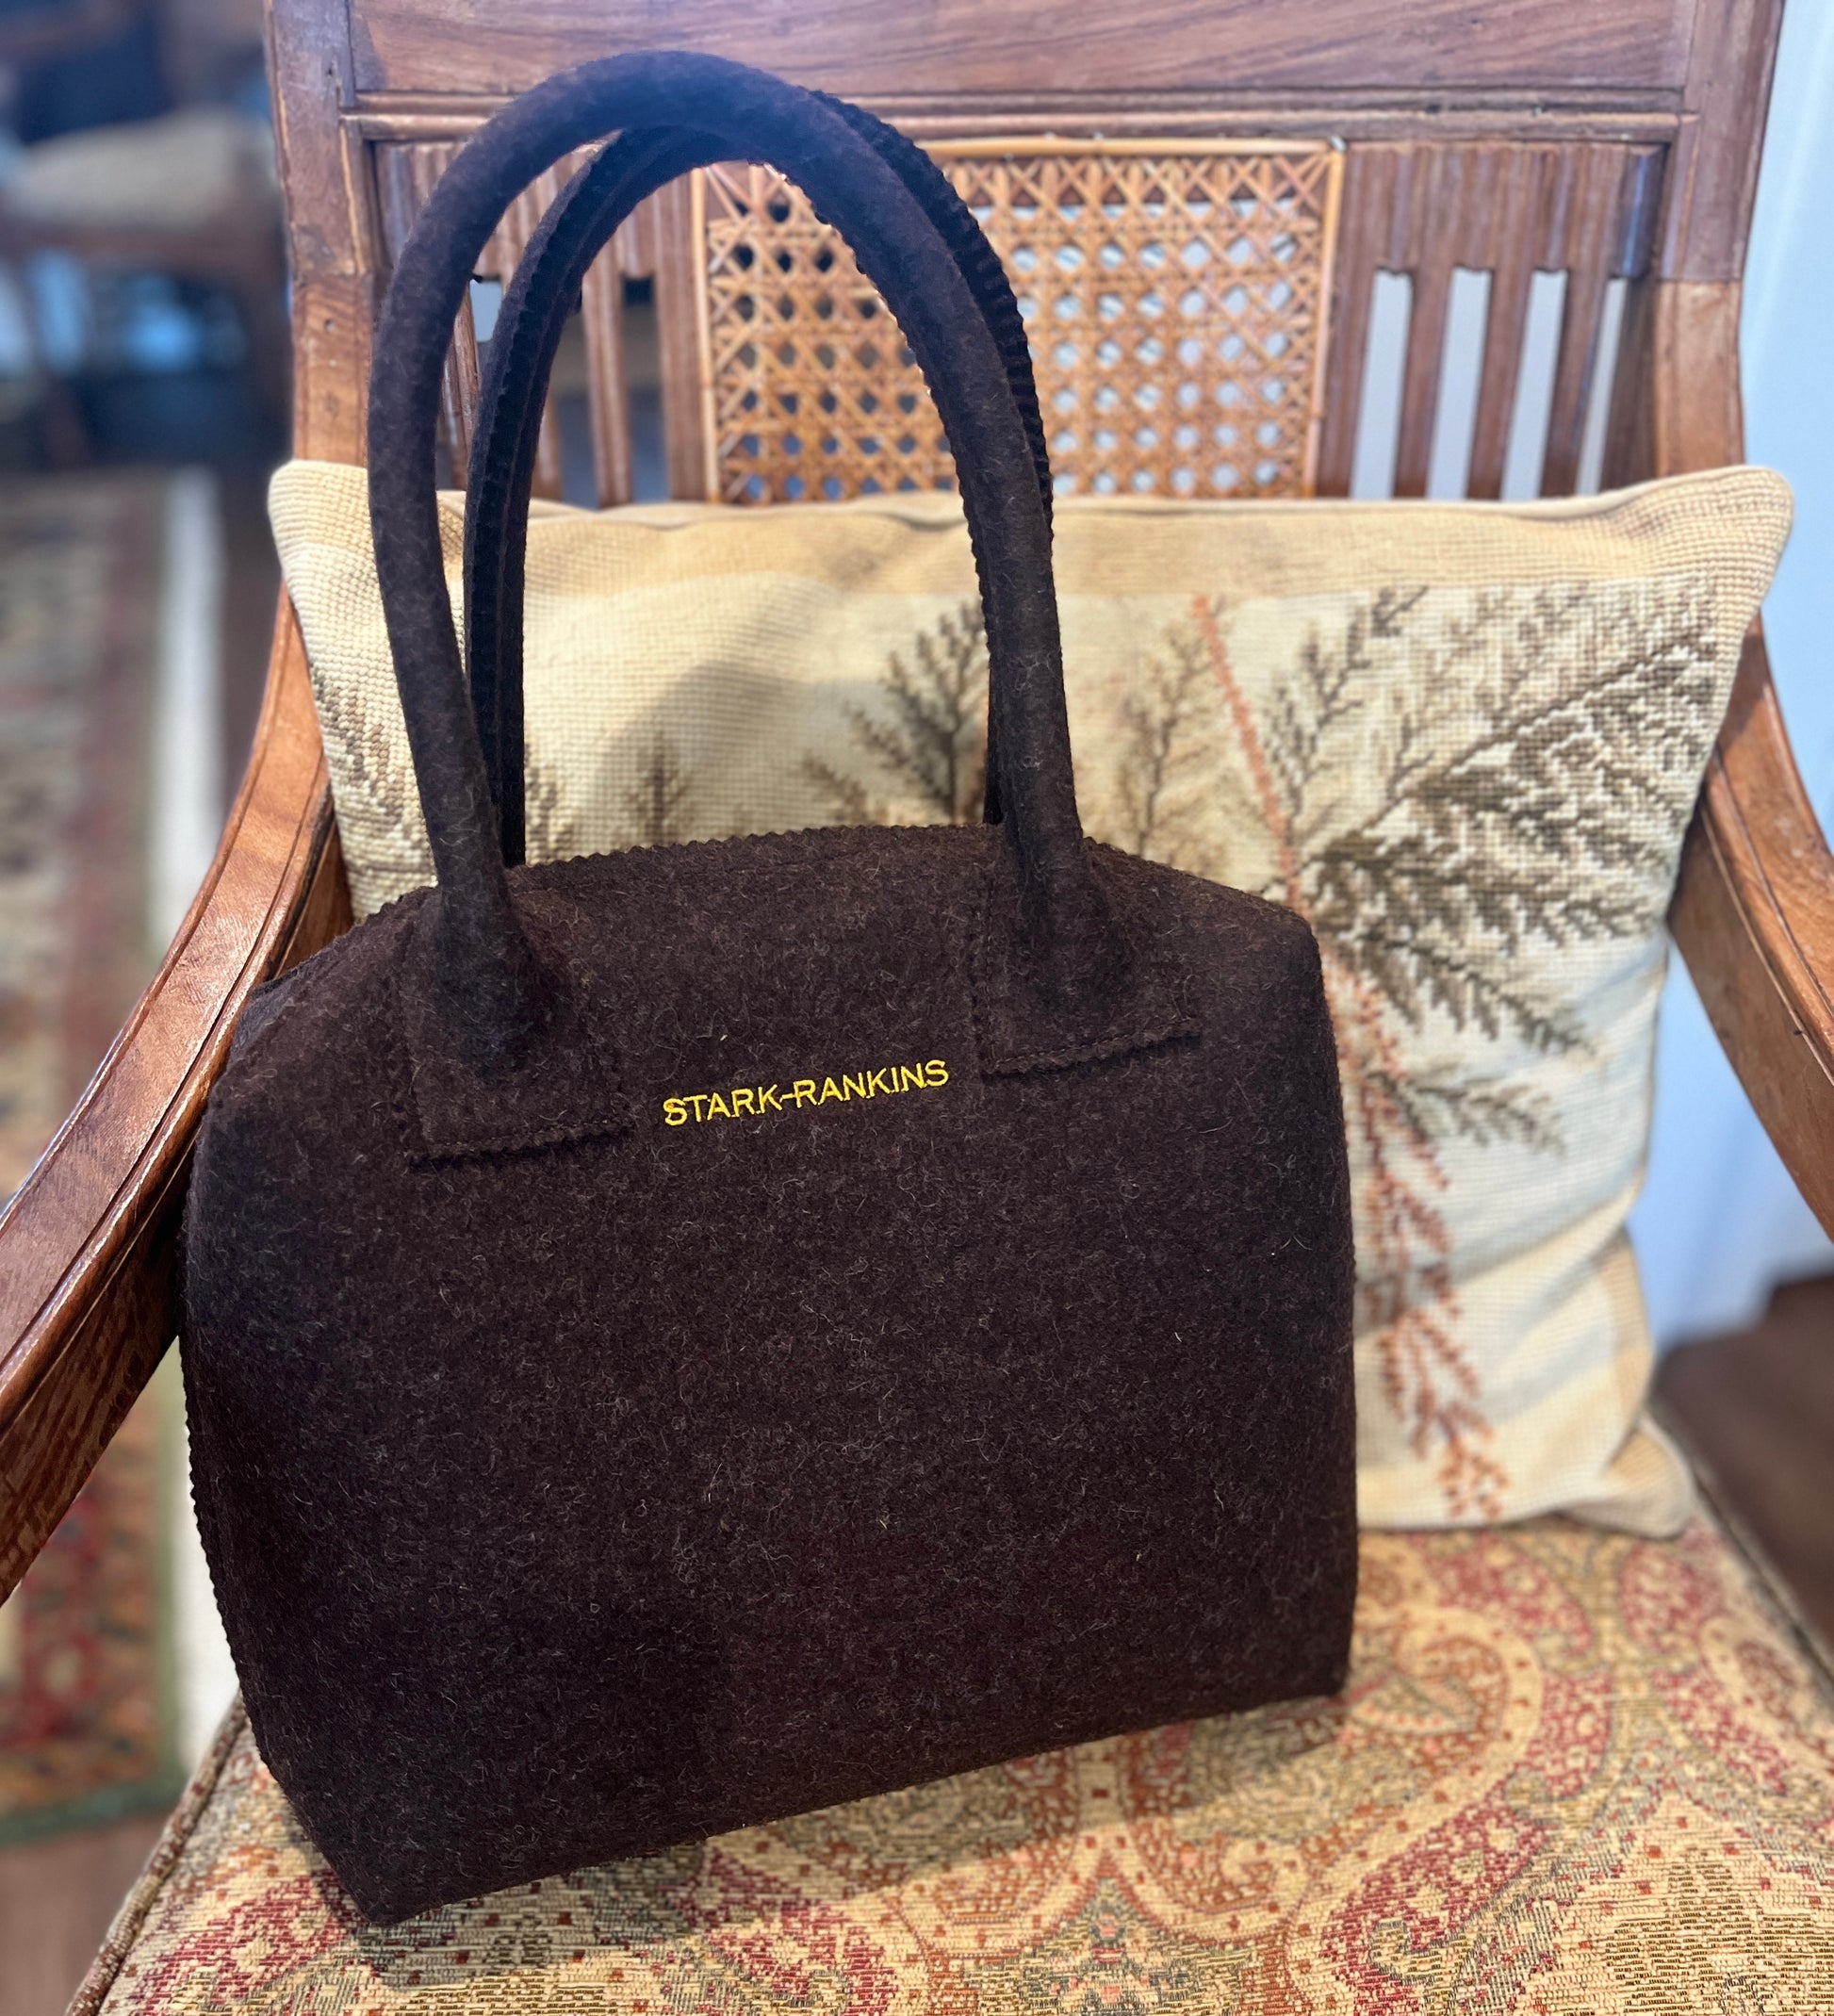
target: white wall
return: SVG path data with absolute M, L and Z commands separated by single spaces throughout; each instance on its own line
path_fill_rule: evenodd
M 147 928 L 152 947 L 160 952 L 171 942 L 213 859 L 224 813 L 221 718 L 222 542 L 218 487 L 209 471 L 189 467 L 174 474 L 170 494 L 155 734 L 150 759 L 153 785 Z M 187 1463 L 181 1450 L 174 1465 L 172 1593 L 181 1751 L 188 1768 L 201 1756 L 235 1691 L 235 1677 L 195 1524 Z M 182 1392 L 174 1352 L 159 1369 L 173 1417 L 182 1414 Z
M 1802 769 L 1824 823 L 1834 824 L 1834 0 L 1788 0 L 1747 268 L 1742 333 L 1747 454 L 1788 477 L 1797 499 L 1794 529 L 1764 615 L 1774 674 Z M 1656 1120 L 1647 1186 L 1630 1222 L 1657 1334 L 1662 1343 L 1742 1325 L 1758 1316 L 1775 1280 L 1834 1269 L 1834 1251 L 1806 1208 L 1751 1112 L 1677 959 L 1664 1006 L 1658 1061 Z

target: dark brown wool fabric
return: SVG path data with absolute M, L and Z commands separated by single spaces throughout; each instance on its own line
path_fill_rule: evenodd
M 590 65 L 509 108 L 462 155 L 402 257 L 381 335 L 371 440 L 410 459 L 371 480 L 385 595 L 441 886 L 385 910 L 254 997 L 205 1116 L 187 1209 L 185 1353 L 200 1520 L 262 1754 L 364 1910 L 384 1920 L 472 1893 L 1086 1738 L 1337 1687 L 1345 1670 L 1355 1574 L 1348 1185 L 1333 1043 L 1313 938 L 1295 916 L 1234 891 L 1089 845 L 1074 831 L 1042 500 L 997 335 L 900 173 L 828 107 L 735 66 L 677 57 Z M 1003 822 L 972 829 L 827 829 L 505 870 L 431 540 L 433 404 L 445 330 L 495 205 L 589 131 L 717 119 L 724 151 L 748 138 L 821 188 L 859 187 L 847 222 L 937 386 L 976 529 L 1000 733 Z

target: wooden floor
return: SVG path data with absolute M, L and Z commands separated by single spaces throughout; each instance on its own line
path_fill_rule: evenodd
M 107 1930 L 115 1911 L 158 1837 L 163 1820 L 157 1815 L 120 1821 L 110 1826 L 0 1851 L 0 2016 L 57 2016 L 64 2009 Z
M 1678 1348 L 1663 1358 L 1657 1379 L 1657 1409 L 1686 1445 L 1714 1497 L 1758 1543 L 1820 1637 L 1834 1646 L 1834 1276 L 1787 1286 L 1777 1290 L 1760 1325 L 1744 1333 Z

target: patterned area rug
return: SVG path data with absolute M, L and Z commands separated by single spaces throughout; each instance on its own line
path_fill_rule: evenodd
M 0 494 L 0 1200 L 16 1188 L 82 1089 L 152 970 L 147 936 L 148 761 L 156 694 L 170 479 L 124 472 L 11 482 Z M 168 1802 L 175 1793 L 171 1664 L 165 1631 L 165 1452 L 160 1396 L 150 1395 L 130 1418 L 46 1550 L 0 1613 L 0 1843 Z
M 384 1927 L 368 1926 L 299 1828 L 237 1713 L 231 1718 L 113 1929 L 72 2016 L 540 2016 L 582 2010 L 670 2016 L 1794 2016 L 1834 2006 L 1834 1699 L 1716 1529 L 1698 1519 L 1675 1542 L 1651 1543 L 1550 1518 L 1495 1531 L 1365 1534 L 1353 1667 L 1344 1695 L 1103 1742 L 532 1885 Z

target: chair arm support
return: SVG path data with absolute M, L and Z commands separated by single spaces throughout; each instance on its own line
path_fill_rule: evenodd
M 208 1090 L 222 1067 L 237 1020 L 252 988 L 325 943 L 350 922 L 303 641 L 289 603 L 283 597 L 254 750 L 210 872 L 155 977 L 69 1118 L 0 1220 L 0 1598 L 9 1592 L 69 1505 L 177 1329 L 177 1228 L 191 1145 Z
M 1744 644 L 1735 688 L 1687 841 L 1670 922 L 1710 1020 L 1767 1131 L 1804 1196 L 1825 1226 L 1834 1232 L 1834 860 L 1797 772 L 1771 678 L 1761 632 L 1755 625 Z

